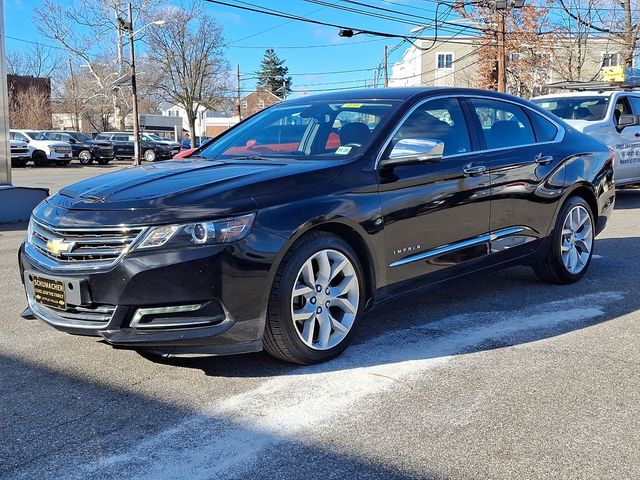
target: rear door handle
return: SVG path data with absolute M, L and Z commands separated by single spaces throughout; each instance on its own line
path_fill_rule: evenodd
M 534 158 L 535 163 L 539 164 L 544 165 L 551 163 L 553 160 L 553 156 L 549 155 L 545 155 L 541 153 L 537 154 Z
M 468 164 L 463 167 L 463 171 L 465 175 L 470 175 L 470 176 L 483 174 L 486 170 L 486 167 L 482 165 L 478 165 Z

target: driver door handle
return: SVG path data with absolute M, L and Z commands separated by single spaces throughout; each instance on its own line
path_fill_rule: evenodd
M 468 164 L 463 167 L 463 171 L 465 175 L 469 175 L 470 176 L 483 174 L 486 170 L 486 167 L 482 165 L 478 165 Z
M 534 158 L 535 163 L 539 164 L 544 165 L 551 163 L 553 160 L 553 156 L 549 155 L 545 155 L 542 153 L 537 154 Z

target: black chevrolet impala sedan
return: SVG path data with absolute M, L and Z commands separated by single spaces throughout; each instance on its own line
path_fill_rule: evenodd
M 587 271 L 593 254 L 595 236 L 603 229 L 615 202 L 612 153 L 606 147 L 529 102 L 510 96 L 487 91 L 455 88 L 390 88 L 333 93 L 283 102 L 252 116 L 195 152 L 191 158 L 119 171 L 71 185 L 42 202 L 34 211 L 19 258 L 28 304 L 24 317 L 36 317 L 65 332 L 100 336 L 112 345 L 167 354 L 228 354 L 266 350 L 278 358 L 303 364 L 325 361 L 346 349 L 369 308 L 385 299 L 468 273 L 517 264 L 531 265 L 542 281 L 558 284 L 575 282 Z

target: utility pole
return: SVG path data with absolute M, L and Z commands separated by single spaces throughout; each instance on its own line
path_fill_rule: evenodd
M 134 165 L 141 165 L 140 146 L 140 130 L 138 110 L 138 102 L 136 76 L 135 64 L 134 41 L 133 19 L 132 10 L 132 5 L 129 1 L 128 6 L 128 25 L 130 49 L 130 65 L 131 85 L 133 101 L 133 109 L 132 107 L 133 121 L 134 147 Z
M 505 30 L 505 19 L 504 14 L 505 10 L 500 9 L 496 9 L 497 21 L 497 53 L 498 51 L 497 59 L 498 77 L 497 88 L 498 92 L 506 92 L 506 47 L 505 43 L 506 39 Z
M 75 77 L 71 57 L 68 57 L 69 68 L 71 85 L 73 107 L 72 126 L 74 130 L 80 130 L 79 124 L 78 99 L 76 88 Z
M 383 69 L 384 67 L 384 87 L 388 87 L 388 48 L 386 44 L 384 48 Z
M 240 79 L 241 81 L 240 72 L 240 67 L 238 63 L 237 68 L 237 106 L 238 120 L 241 121 L 241 103 L 240 105 L 241 99 L 241 88 Z

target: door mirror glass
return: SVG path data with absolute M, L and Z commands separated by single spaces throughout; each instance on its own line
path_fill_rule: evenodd
M 444 142 L 432 139 L 405 138 L 400 140 L 395 144 L 387 158 L 381 160 L 380 165 L 385 165 L 406 163 L 415 162 L 431 162 L 438 161 L 442 158 L 444 151 Z
M 617 122 L 617 126 L 622 129 L 626 127 L 640 125 L 640 117 L 636 115 L 630 114 L 620 114 Z

